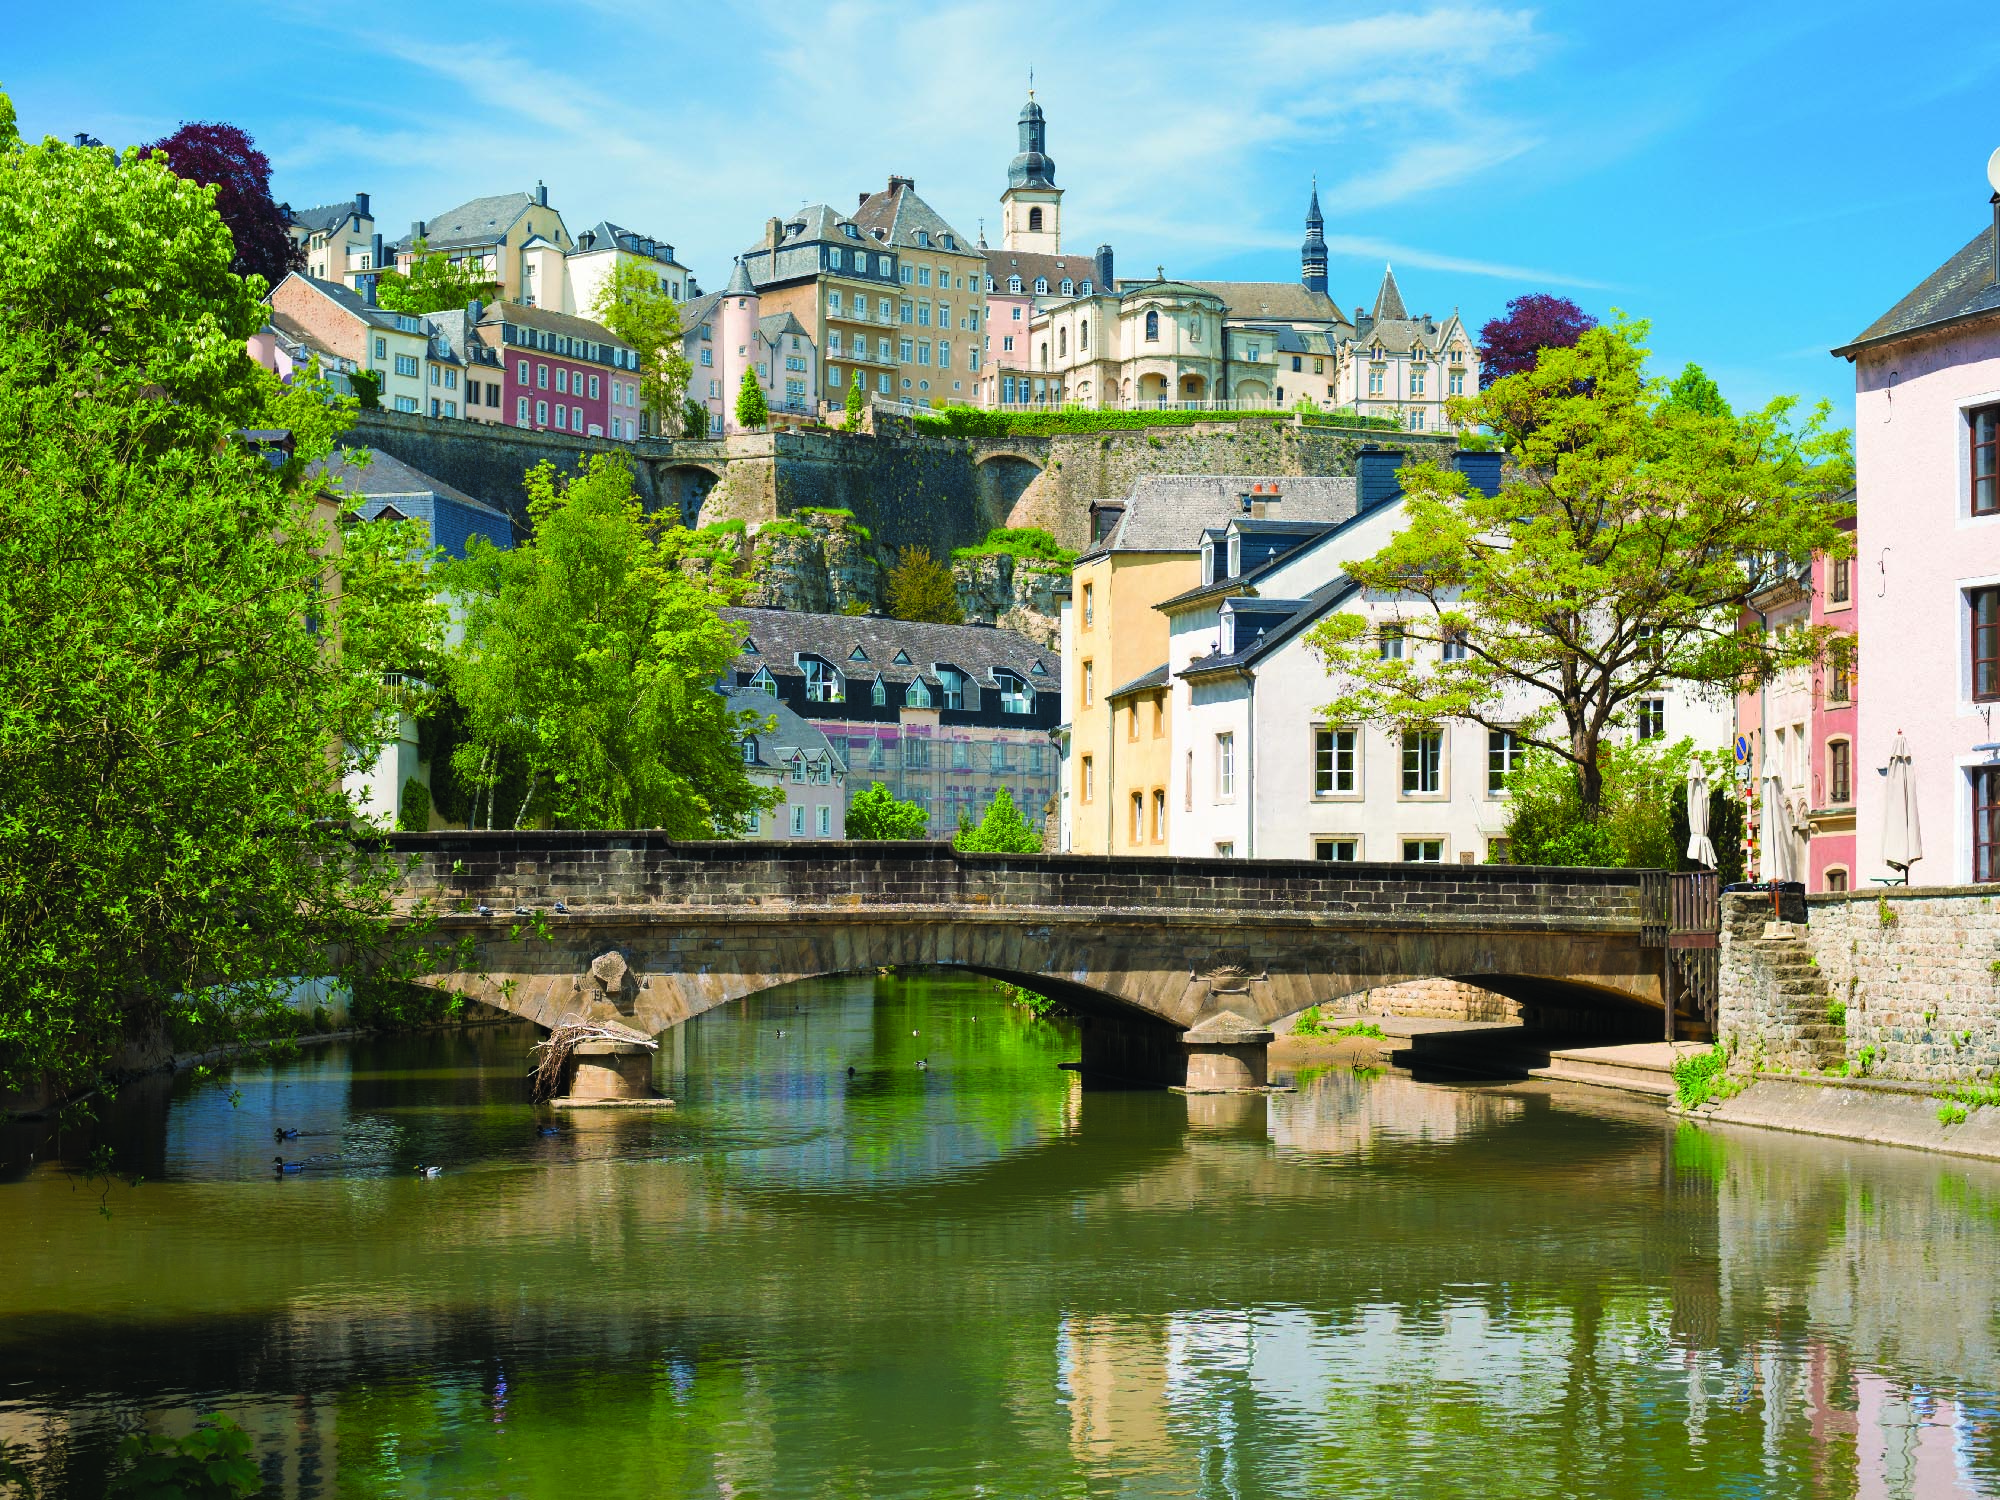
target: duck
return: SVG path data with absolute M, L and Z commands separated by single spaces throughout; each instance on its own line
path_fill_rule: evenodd
M 559 1132 L 558 1127 L 550 1124 L 543 1124 L 538 1127 L 538 1134 L 542 1136 L 556 1136 Z
M 443 1167 L 435 1165 L 426 1165 L 419 1163 L 415 1168 L 417 1175 L 421 1178 L 435 1178 L 442 1175 Z
M 300 1173 L 303 1169 L 305 1162 L 288 1162 L 281 1156 L 273 1158 L 274 1173 L 279 1175 Z
M 916 1065 L 919 1070 L 928 1070 L 928 1065 L 927 1059 L 920 1059 Z
M 300 1135 L 300 1130 L 278 1127 L 273 1129 L 274 1139 L 280 1141 L 297 1139 Z
M 849 1065 L 846 1070 L 847 1075 L 850 1079 L 856 1076 L 856 1069 L 853 1065 Z

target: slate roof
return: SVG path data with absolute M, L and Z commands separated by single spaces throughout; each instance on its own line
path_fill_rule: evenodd
M 698 334 L 700 327 L 712 319 L 716 309 L 722 300 L 723 293 L 708 293 L 681 304 L 680 310 L 684 341 Z
M 1081 294 L 1082 282 L 1091 281 L 1093 293 L 1109 292 L 1114 289 L 1097 284 L 1095 256 L 1082 254 L 1054 254 L 988 248 L 985 252 L 988 276 L 992 278 L 996 295 L 1032 295 L 1037 277 L 1046 279 L 1050 296 L 1061 296 L 1060 287 L 1064 278 L 1073 282 L 1073 294 Z M 1021 294 L 1007 292 L 1008 279 L 1015 275 L 1021 276 L 1023 289 Z
M 1107 693 L 1107 699 L 1115 699 L 1132 694 L 1165 687 L 1170 679 L 1170 664 L 1163 664 Z
M 825 658 L 851 679 L 871 680 L 879 673 L 887 683 L 905 684 L 920 676 L 935 685 L 934 665 L 941 663 L 969 673 L 982 687 L 990 687 L 993 668 L 1005 668 L 1021 676 L 1037 692 L 1057 693 L 1060 680 L 1060 653 L 1042 648 L 1012 631 L 982 626 L 955 626 L 773 609 L 727 608 L 720 615 L 742 626 L 755 650 L 747 649 L 735 659 L 735 670 L 750 672 L 767 665 L 774 673 L 797 673 L 796 654 L 805 652 Z M 858 647 L 867 660 L 851 659 Z M 896 662 L 899 651 L 909 660 Z
M 854 222 L 825 204 L 811 204 L 782 219 L 781 240 L 774 254 L 763 238 L 743 250 L 741 261 L 751 281 L 758 287 L 818 276 L 820 256 L 816 246 L 822 243 L 880 248 L 869 235 L 849 235 L 842 226 Z
M 1834 355 L 1851 358 L 1863 348 L 2000 311 L 2000 286 L 1995 286 L 1992 229 L 1984 229 L 1907 295 L 1857 335 L 1853 341 L 1832 351 Z
M 1136 281 L 1121 278 L 1118 284 L 1118 290 L 1122 300 L 1150 295 L 1171 296 L 1196 296 L 1215 298 L 1216 294 L 1200 284 L 1162 278 Z
M 768 347 L 776 347 L 778 338 L 783 334 L 790 333 L 802 338 L 809 338 L 807 330 L 791 312 L 782 312 L 759 317 L 758 333 Z
M 941 217 L 917 192 L 908 179 L 891 177 L 889 187 L 868 197 L 857 209 L 852 220 L 867 239 L 899 249 L 930 249 L 959 254 L 978 254 L 977 247 Z M 929 236 L 930 246 L 919 246 L 916 236 L 920 230 Z M 877 230 L 886 231 L 886 238 L 876 235 Z M 947 236 L 952 241 L 948 246 L 943 242 Z
M 1385 266 L 1385 272 L 1371 316 L 1378 323 L 1387 320 L 1407 320 L 1409 315 L 1406 309 L 1391 267 Z
M 1288 323 L 1321 323 L 1350 326 L 1350 321 L 1330 294 L 1310 290 L 1298 283 L 1244 282 L 1201 282 L 1195 284 L 1221 298 L 1225 304 L 1225 319 L 1232 321 L 1267 319 Z
M 610 346 L 628 349 L 632 347 L 612 334 L 607 328 L 590 320 L 540 307 L 508 302 L 495 302 L 486 308 L 480 319 L 481 325 L 515 324 Z
M 429 250 L 436 251 L 487 245 L 498 241 L 537 201 L 533 193 L 514 192 L 476 198 L 425 221 L 424 237 Z M 414 236 L 406 235 L 394 241 L 393 248 L 404 251 L 411 248 Z
M 772 727 L 743 736 L 754 741 L 756 759 L 753 767 L 777 773 L 784 769 L 792 752 L 800 750 L 829 758 L 838 773 L 845 774 L 847 768 L 844 758 L 824 732 L 800 716 L 781 701 L 758 689 L 728 685 L 720 690 L 731 709 L 767 715 L 773 722 Z
M 1190 662 L 1179 674 L 1183 679 L 1252 667 L 1334 608 L 1360 591 L 1360 586 L 1341 574 L 1297 601 L 1255 601 L 1260 605 L 1283 605 L 1289 607 L 1272 623 L 1265 624 L 1262 631 L 1232 653 L 1214 653 Z M 1266 611 L 1259 609 L 1247 612 L 1261 616 Z
M 587 253 L 618 249 L 633 254 L 646 256 L 660 263 L 678 265 L 672 245 L 656 238 L 615 224 L 607 220 L 601 220 L 575 237 L 573 253 Z
M 345 496 L 351 510 L 370 521 L 391 507 L 402 516 L 426 521 L 433 543 L 455 557 L 464 558 L 470 537 L 480 535 L 502 548 L 513 546 L 513 525 L 507 513 L 374 448 L 337 448 L 334 454 L 313 464 L 308 473 Z
M 1123 502 L 1123 513 L 1107 537 L 1082 554 L 1087 557 L 1112 552 L 1196 552 L 1204 529 L 1223 526 L 1241 514 L 1240 498 L 1253 484 L 1269 482 L 1271 476 L 1165 476 L 1139 478 Z M 1279 479 L 1278 516 L 1272 520 L 1338 522 L 1353 516 L 1358 508 L 1358 482 L 1353 475 L 1339 476 L 1292 476 Z
M 330 232 L 357 213 L 358 201 L 351 199 L 343 202 L 292 211 L 290 217 L 293 223 L 311 232 Z

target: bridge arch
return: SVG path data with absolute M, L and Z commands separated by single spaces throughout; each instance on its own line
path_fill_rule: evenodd
M 1044 470 L 1045 457 L 1025 451 L 1003 449 L 982 453 L 975 467 L 975 498 L 981 523 L 988 529 L 1009 525 L 1015 509 L 1029 488 Z
M 701 525 L 701 510 L 710 493 L 721 480 L 721 470 L 706 464 L 677 459 L 658 470 L 657 486 L 659 509 L 674 514 L 682 525 L 692 529 Z

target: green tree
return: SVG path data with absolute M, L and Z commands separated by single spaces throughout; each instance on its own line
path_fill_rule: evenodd
M 477 543 L 468 558 L 441 571 L 464 610 L 464 642 L 448 662 L 448 682 L 465 724 L 465 739 L 453 752 L 453 773 L 485 796 L 485 826 L 506 826 L 544 815 L 569 828 L 661 828 L 676 837 L 734 836 L 750 812 L 774 805 L 780 794 L 751 782 L 743 770 L 739 741 L 752 718 L 730 708 L 715 688 L 739 649 L 738 634 L 715 612 L 719 597 L 705 580 L 683 575 L 677 564 L 693 539 L 679 527 L 653 535 L 622 455 L 599 454 L 576 477 L 561 476 L 546 462 L 526 476 L 532 540 L 508 551 Z M 526 787 L 518 804 L 496 807 L 496 791 L 510 765 Z
M 934 559 L 925 546 L 905 546 L 899 550 L 898 559 L 887 579 L 889 611 L 892 617 L 903 621 L 949 624 L 963 624 L 964 616 L 950 568 Z
M 847 838 L 861 840 L 922 839 L 928 830 L 928 815 L 920 805 L 896 799 L 884 784 L 877 781 L 851 799 L 846 816 Z
M 349 380 L 354 392 L 357 407 L 361 410 L 380 410 L 383 380 L 380 372 L 357 370 L 350 373 Z
M 866 409 L 866 397 L 864 387 L 864 378 L 859 371 L 852 373 L 844 403 L 844 429 L 852 434 L 861 430 Z
M 363 966 L 398 873 L 391 860 L 353 849 L 343 780 L 392 735 L 399 701 L 384 672 L 423 669 L 443 621 L 422 585 L 422 532 L 403 524 L 343 527 L 307 473 L 353 410 L 308 376 L 283 385 L 245 356 L 245 341 L 266 319 L 256 285 L 230 272 L 235 245 L 208 189 L 174 175 L 160 158 L 48 142 L 0 151 L 0 788 L 0 1090 L 46 1078 L 65 1091 L 102 1081 L 126 1041 L 226 1042 L 287 1024 L 285 976 Z M 259 452 L 238 433 L 288 428 L 295 453 Z
M 1524 755 L 1508 779 L 1508 859 L 1515 864 L 1678 869 L 1686 839 L 1675 845 L 1674 805 L 1685 801 L 1685 782 L 1695 754 L 1692 742 L 1684 739 L 1670 746 L 1660 742 L 1606 744 L 1602 758 L 1603 782 L 1597 817 L 1584 817 L 1577 779 L 1569 762 L 1540 750 Z
M 1728 419 L 1733 416 L 1732 409 L 1724 398 L 1719 387 L 1700 365 L 1690 361 L 1668 387 L 1663 404 L 1676 411 L 1696 415 Z
M 705 404 L 691 395 L 685 399 L 682 409 L 681 436 L 685 439 L 698 441 L 708 438 L 710 431 L 710 414 Z
M 1513 459 L 1497 497 L 1485 496 L 1451 468 L 1428 461 L 1401 470 L 1408 524 L 1380 553 L 1347 565 L 1349 578 L 1391 601 L 1406 649 L 1380 650 L 1378 628 L 1354 613 L 1331 616 L 1310 633 L 1339 689 L 1325 712 L 1338 719 L 1413 724 L 1461 718 L 1514 734 L 1571 767 L 1583 817 L 1596 818 L 1603 801 L 1603 747 L 1632 717 L 1634 700 L 1680 686 L 1726 694 L 1826 652 L 1832 632 L 1819 628 L 1768 638 L 1740 627 L 1746 599 L 1815 554 L 1850 555 L 1837 497 L 1852 480 L 1850 433 L 1828 428 L 1824 402 L 1796 425 L 1792 397 L 1739 417 L 1680 409 L 1644 374 L 1644 325 L 1622 320 L 1584 333 L 1574 347 L 1544 348 L 1534 368 L 1451 405 L 1455 421 L 1492 428 Z
M 412 242 L 412 260 L 408 273 L 392 269 L 380 270 L 377 281 L 377 301 L 385 308 L 413 315 L 464 309 L 475 299 L 488 300 L 500 294 L 500 284 L 480 278 L 466 263 L 452 261 L 442 253 L 429 251 L 426 239 L 418 238 Z
M 635 261 L 617 260 L 611 275 L 599 287 L 592 303 L 593 316 L 614 335 L 638 351 L 641 363 L 639 384 L 642 408 L 647 412 L 655 432 L 668 434 L 670 413 L 679 418 L 686 400 L 691 367 L 683 352 L 683 334 L 678 303 L 660 286 L 658 278 Z
M 735 406 L 735 416 L 739 429 L 755 430 L 765 426 L 769 419 L 768 403 L 753 367 L 745 367 Z
M 1042 850 L 1042 831 L 1023 816 L 1005 787 L 996 789 L 994 798 L 978 825 L 962 824 L 954 840 L 955 847 L 964 852 L 1036 853 Z

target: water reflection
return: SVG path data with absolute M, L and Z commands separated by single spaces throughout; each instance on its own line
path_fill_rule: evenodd
M 1679 1124 L 1646 1103 L 1550 1085 L 1448 1087 L 1336 1068 L 1272 1099 L 1085 1092 L 1062 1070 L 1075 1041 L 971 980 L 912 978 L 814 983 L 703 1017 L 661 1051 L 658 1082 L 680 1109 L 569 1115 L 545 1138 L 520 1084 L 528 1033 L 509 1027 L 330 1049 L 216 1084 L 161 1081 L 126 1098 L 105 1133 L 152 1180 L 107 1198 L 67 1174 L 94 1142 L 8 1130 L 12 1175 L 0 1191 L 0 1439 L 34 1451 L 49 1495 L 98 1494 L 113 1434 L 142 1420 L 180 1429 L 217 1404 L 255 1431 L 273 1495 L 557 1495 L 587 1482 L 604 1495 L 1983 1495 L 1996 1493 L 1994 1255 L 2000 1247 L 2000 1174 L 1984 1165 Z M 298 1127 L 306 1173 L 272 1179 L 272 1124 Z M 418 1181 L 415 1161 L 445 1161 L 445 1177 Z

